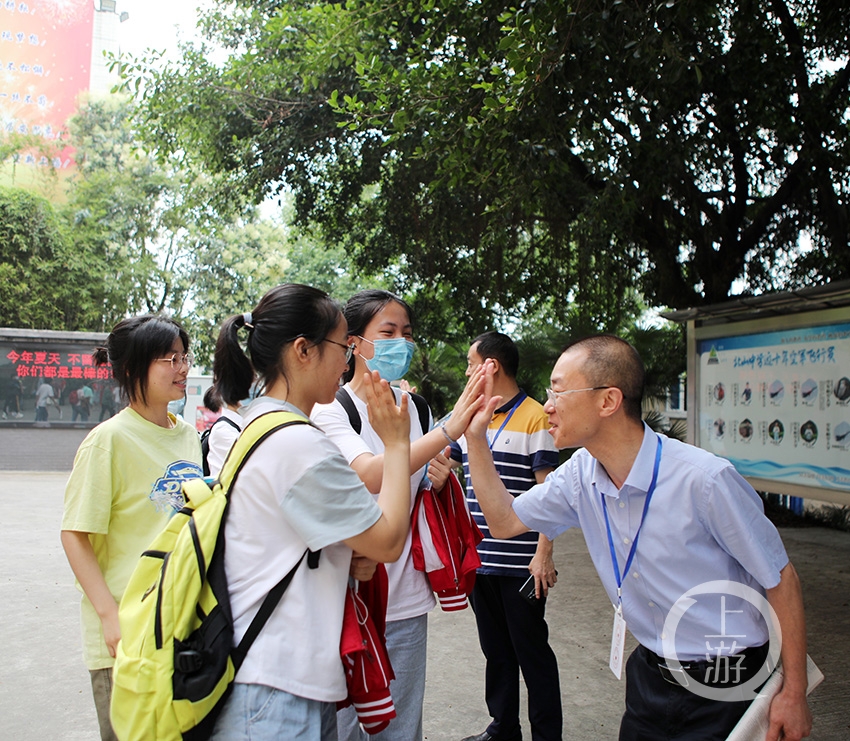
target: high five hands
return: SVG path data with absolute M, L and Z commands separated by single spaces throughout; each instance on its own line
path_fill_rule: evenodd
M 472 374 L 461 398 L 468 394 L 474 400 L 471 405 L 472 412 L 464 434 L 468 437 L 486 437 L 488 427 L 495 411 L 502 402 L 502 396 L 492 396 L 493 382 L 493 374 L 495 370 L 495 364 L 489 359 L 477 367 Z

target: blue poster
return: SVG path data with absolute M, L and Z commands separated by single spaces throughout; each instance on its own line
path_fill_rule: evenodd
M 700 371 L 698 445 L 730 460 L 742 475 L 804 486 L 850 491 L 850 322 L 704 340 L 696 343 Z

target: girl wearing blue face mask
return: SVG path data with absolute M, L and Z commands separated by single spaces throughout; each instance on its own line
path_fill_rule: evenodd
M 353 362 L 342 391 L 351 398 L 360 418 L 361 430 L 359 434 L 353 429 L 347 412 L 340 402 L 315 407 L 311 418 L 336 444 L 369 490 L 374 493 L 380 490 L 384 465 L 384 446 L 370 425 L 365 404 L 364 374 L 376 370 L 387 382 L 402 379 L 408 371 L 414 348 L 412 314 L 409 306 L 398 296 L 384 290 L 366 290 L 353 296 L 343 310 L 348 324 L 349 341 L 355 345 Z M 417 741 L 423 738 L 422 716 L 425 682 L 427 615 L 436 602 L 423 572 L 415 570 L 410 552 L 411 539 L 409 534 L 403 553 L 397 562 L 387 565 L 389 588 L 386 636 L 387 646 L 395 677 L 390 686 L 397 717 L 379 734 L 367 736 L 359 726 L 353 708 L 347 708 L 337 714 L 339 741 L 371 739 L 379 741 Z M 437 490 L 444 485 L 450 466 L 445 450 L 450 440 L 455 440 L 462 434 L 478 403 L 465 391 L 445 428 L 423 429 L 413 403 L 409 399 L 411 453 L 410 506 L 411 510 L 427 464 L 429 477 Z M 362 579 L 369 578 L 374 568 L 373 563 L 360 558 L 355 576 Z M 398 400 L 405 392 L 394 388 Z

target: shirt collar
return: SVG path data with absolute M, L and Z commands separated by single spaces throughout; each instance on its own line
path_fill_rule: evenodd
M 644 422 L 644 437 L 637 456 L 621 489 L 617 489 L 600 463 L 594 458 L 593 483 L 597 490 L 612 498 L 619 499 L 621 494 L 636 493 L 646 494 L 650 486 L 654 469 L 657 441 L 658 435 Z
M 250 404 L 246 416 L 254 416 L 250 413 L 267 406 L 277 407 L 287 411 L 295 413 L 306 418 L 307 416 L 305 413 L 290 402 L 272 397 L 262 395 L 255 398 Z
M 494 416 L 499 414 L 506 413 L 511 409 L 518 400 L 525 392 L 521 388 L 518 393 L 511 399 L 499 407 L 494 411 Z
M 624 484 L 623 489 L 629 488 L 644 494 L 648 492 L 652 479 L 655 463 L 655 458 L 658 441 L 658 435 L 644 422 L 644 438 L 639 452 Z

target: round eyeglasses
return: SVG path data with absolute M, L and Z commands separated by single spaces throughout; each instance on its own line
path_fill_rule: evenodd
M 580 392 L 600 390 L 611 388 L 611 386 L 598 386 L 596 387 L 589 387 L 585 388 L 560 391 L 555 391 L 551 388 L 546 388 L 547 400 L 554 405 L 556 402 L 558 397 Z
M 194 362 L 194 357 L 192 353 L 175 353 L 168 357 L 156 359 L 159 362 L 166 362 L 170 363 L 173 371 L 176 371 L 184 365 L 188 368 L 192 366 Z
M 328 338 L 324 338 L 323 341 L 329 342 L 345 349 L 345 362 L 347 363 L 351 360 L 355 348 L 355 344 L 346 345 L 342 343 L 337 342 Z

